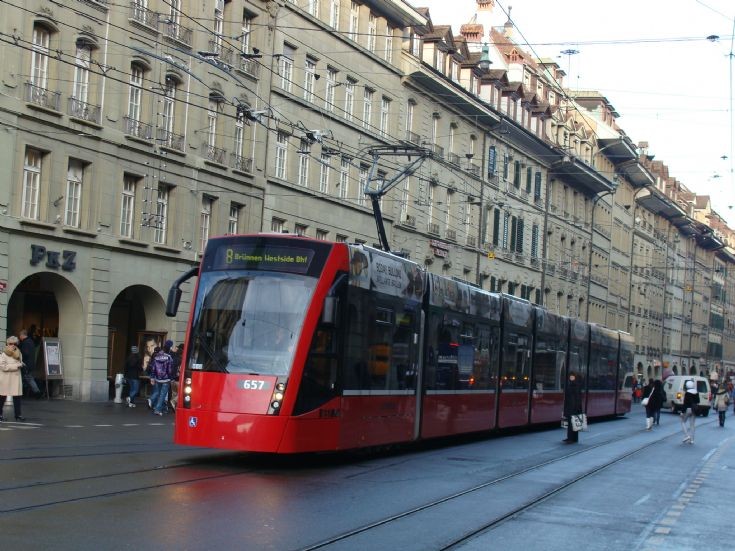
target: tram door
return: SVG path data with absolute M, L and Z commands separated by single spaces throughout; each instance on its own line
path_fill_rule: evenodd
M 498 401 L 497 426 L 501 428 L 520 426 L 528 423 L 530 413 L 529 409 L 530 399 L 533 332 L 533 309 L 529 302 L 517 300 L 512 297 L 503 296 L 503 326 L 499 383 L 499 397 Z

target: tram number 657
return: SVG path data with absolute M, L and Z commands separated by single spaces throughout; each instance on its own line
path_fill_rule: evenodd
M 240 383 L 242 389 L 247 390 L 263 390 L 266 386 L 266 381 L 260 380 L 242 380 Z

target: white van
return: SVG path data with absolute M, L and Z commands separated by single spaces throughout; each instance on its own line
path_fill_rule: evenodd
M 675 375 L 667 377 L 663 384 L 666 397 L 663 404 L 663 408 L 670 408 L 673 414 L 681 412 L 684 398 L 685 386 L 685 381 L 694 381 L 698 392 L 700 401 L 695 412 L 697 415 L 708 416 L 710 411 L 711 404 L 710 403 L 711 394 L 710 383 L 705 377 L 697 376 L 683 376 Z

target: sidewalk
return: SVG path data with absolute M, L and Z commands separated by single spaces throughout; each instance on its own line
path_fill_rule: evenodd
M 174 422 L 174 416 L 172 412 L 162 416 L 155 416 L 147 407 L 144 399 L 137 399 L 137 408 L 129 408 L 125 402 L 118 404 L 111 400 L 104 402 L 84 402 L 60 399 L 44 399 L 22 398 L 22 414 L 28 424 L 48 426 L 67 426 L 74 425 L 85 426 L 94 424 L 155 423 L 155 422 L 168 424 Z M 8 398 L 2 414 L 6 421 L 1 426 L 21 425 L 24 423 L 15 423 L 12 400 Z

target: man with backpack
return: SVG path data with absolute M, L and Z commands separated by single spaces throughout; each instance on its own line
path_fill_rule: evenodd
M 151 382 L 153 385 L 153 390 L 150 398 L 154 414 L 162 416 L 166 400 L 168 395 L 173 373 L 173 360 L 170 354 L 160 347 L 156 347 L 149 363 Z

